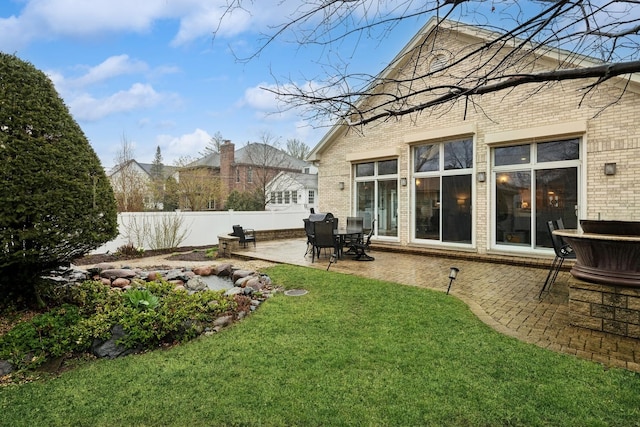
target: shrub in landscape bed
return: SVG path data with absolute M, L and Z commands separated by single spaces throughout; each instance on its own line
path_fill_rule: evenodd
M 190 294 L 183 290 L 174 290 L 174 285 L 164 282 L 150 282 L 145 284 L 145 288 L 133 288 L 125 292 L 114 290 L 99 282 L 89 281 L 77 286 L 68 288 L 59 307 L 17 325 L 10 331 L 0 337 L 0 360 L 7 360 L 18 369 L 33 369 L 53 358 L 90 351 L 95 340 L 108 340 L 115 325 L 121 327 L 125 334 L 117 343 L 129 349 L 151 350 L 164 343 L 183 342 L 198 336 L 220 316 L 231 315 L 248 305 L 248 297 L 240 295 L 224 295 L 224 291 L 207 290 Z
M 35 284 L 42 273 L 69 262 L 117 236 L 117 215 L 114 195 L 99 159 L 47 76 L 32 65 L 12 55 L 0 53 L 0 183 L 0 297 L 37 296 Z

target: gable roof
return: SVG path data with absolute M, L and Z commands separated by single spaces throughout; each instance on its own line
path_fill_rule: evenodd
M 390 79 L 402 69 L 411 58 L 410 52 L 423 47 L 423 42 L 437 28 L 446 29 L 474 39 L 479 39 L 487 41 L 495 39 L 504 35 L 503 33 L 492 31 L 465 23 L 439 18 L 434 16 L 420 29 L 392 60 L 377 76 L 364 92 L 371 92 L 379 80 Z M 583 68 L 600 65 L 604 63 L 588 56 L 578 54 L 558 48 L 546 47 L 543 52 L 537 52 L 540 58 L 562 63 L 570 66 Z M 323 136 L 316 146 L 312 148 L 306 160 L 312 162 L 320 160 L 321 155 L 341 133 L 347 129 L 348 125 L 345 120 L 340 120 Z M 640 85 L 640 75 L 632 74 L 629 80 L 636 85 Z M 532 50 L 539 45 L 529 42 L 524 44 Z M 517 39 L 513 39 L 513 45 L 524 41 Z M 360 104 L 363 100 L 359 100 L 356 104 Z M 615 78 L 622 79 L 622 75 Z
M 153 166 L 153 164 L 146 163 L 142 163 L 132 159 L 120 165 L 116 165 L 108 174 L 109 177 L 111 177 L 119 172 L 125 168 L 132 165 L 137 167 L 138 169 L 147 174 L 150 179 Z M 163 163 L 163 176 L 165 179 L 171 176 L 175 173 L 178 168 L 172 166 L 164 165 Z

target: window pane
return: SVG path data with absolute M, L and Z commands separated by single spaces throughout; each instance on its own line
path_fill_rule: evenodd
M 577 229 L 577 218 L 575 212 L 575 206 L 578 204 L 577 199 L 577 168 L 570 168 L 540 170 L 535 172 L 536 180 L 536 247 L 552 247 L 551 239 L 548 233 L 547 224 L 548 221 L 562 219 L 565 228 Z
M 414 148 L 414 172 L 418 172 L 439 171 L 439 144 L 434 145 L 427 145 L 419 146 Z
M 397 180 L 382 180 L 378 182 L 378 214 L 377 235 L 382 236 L 397 236 Z
M 365 163 L 357 164 L 356 167 L 356 177 L 373 176 L 374 174 L 374 163 L 372 162 L 370 163 Z
M 444 144 L 444 169 L 446 170 L 472 168 L 473 166 L 473 147 L 471 139 L 467 139 L 459 141 Z
M 442 212 L 442 242 L 471 243 L 471 186 L 472 182 L 471 175 L 459 175 L 457 176 L 446 176 L 442 177 L 442 196 L 441 200 Z
M 421 239 L 439 240 L 440 236 L 439 218 L 440 218 L 440 177 L 431 177 L 429 178 L 420 178 L 415 180 L 415 187 L 416 209 L 415 216 L 416 220 L 415 237 Z
M 519 145 L 521 146 L 499 147 L 494 149 L 494 162 L 495 166 L 518 164 L 525 164 L 530 162 L 530 145 Z
M 378 162 L 378 175 L 384 175 L 397 174 L 397 159 L 393 159 L 393 160 L 382 161 Z
M 502 244 L 509 244 L 521 246 L 530 246 L 531 242 L 531 171 L 515 171 L 517 172 L 499 173 L 496 177 L 496 204 L 495 208 L 496 218 L 496 242 Z
M 364 230 L 370 229 L 374 210 L 374 198 L 375 190 L 373 181 L 369 181 L 367 182 L 360 182 L 356 183 L 356 189 L 357 193 L 356 198 L 356 216 L 363 217 Z
M 573 140 L 557 141 L 537 144 L 537 161 L 540 162 L 559 161 L 564 160 L 574 160 L 579 158 L 579 139 L 571 139 Z

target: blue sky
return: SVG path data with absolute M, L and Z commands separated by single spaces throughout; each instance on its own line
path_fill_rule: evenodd
M 151 163 L 159 145 L 166 165 L 182 156 L 197 156 L 216 132 L 233 141 L 238 148 L 248 142 L 260 141 L 261 135 L 267 133 L 285 143 L 287 139 L 296 138 L 313 147 L 328 129 L 315 127 L 294 111 L 277 114 L 277 99 L 259 87 L 273 85 L 276 78 L 290 78 L 300 84 L 306 84 L 324 72 L 318 62 L 325 52 L 319 47 L 304 49 L 284 41 L 273 44 L 257 58 L 245 64 L 236 61 L 232 51 L 244 56 L 253 52 L 260 44 L 260 33 L 281 22 L 298 1 L 260 0 L 252 3 L 250 13 L 238 13 L 225 20 L 216 39 L 211 38 L 226 0 L 3 0 L 0 4 L 0 50 L 30 62 L 49 76 L 105 166 L 112 167 L 124 137 L 134 148 L 134 157 L 141 162 Z M 414 21 L 399 28 L 381 43 L 364 40 L 355 51 L 352 45 L 343 46 L 345 52 L 336 52 L 357 70 L 378 73 L 414 34 L 425 21 Z

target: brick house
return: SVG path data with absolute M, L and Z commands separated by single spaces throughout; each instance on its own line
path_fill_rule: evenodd
M 376 218 L 374 241 L 383 244 L 472 252 L 531 256 L 551 254 L 551 243 L 546 226 L 548 220 L 562 218 L 567 228 L 577 228 L 580 219 L 640 220 L 640 128 L 638 124 L 638 107 L 640 103 L 640 77 L 634 75 L 609 80 L 595 90 L 584 90 L 592 81 L 568 81 L 544 85 L 523 85 L 509 91 L 483 95 L 470 105 L 463 101 L 362 127 L 359 132 L 349 132 L 345 123 L 337 123 L 312 150 L 308 158 L 319 168 L 319 210 L 341 217 L 351 215 L 364 216 L 366 225 Z M 434 39 L 436 19 L 431 19 L 382 73 L 380 77 L 409 77 L 414 71 L 434 70 L 495 35 L 477 27 L 444 21 Z M 568 67 L 591 65 L 589 58 L 567 56 L 565 52 L 549 49 L 543 54 L 532 54 L 523 61 L 530 70 L 552 70 L 561 63 Z M 430 85 L 446 83 L 447 76 L 435 74 L 430 80 L 412 83 Z M 456 65 L 463 73 L 466 63 Z M 497 61 L 505 51 L 497 51 Z
M 243 192 L 256 191 L 266 194 L 269 182 L 280 172 L 299 172 L 310 165 L 306 162 L 295 158 L 283 151 L 270 145 L 261 143 L 250 143 L 236 151 L 234 144 L 227 140 L 220 147 L 220 152 L 210 154 L 195 161 L 180 169 L 178 176 L 182 175 L 206 172 L 209 177 L 219 177 L 221 185 L 220 198 L 209 203 L 209 209 L 224 209 L 224 200 L 233 191 Z

